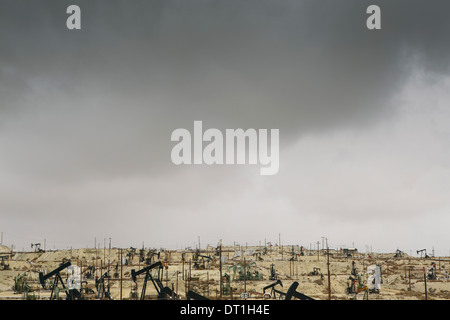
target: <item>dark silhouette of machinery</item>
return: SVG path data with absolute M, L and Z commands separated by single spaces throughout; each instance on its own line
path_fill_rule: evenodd
M 403 252 L 401 250 L 397 249 L 395 254 L 394 257 L 395 258 L 402 258 L 403 256 Z
M 285 293 L 275 289 L 275 286 L 280 285 L 282 288 L 283 286 L 281 280 L 277 280 L 277 281 L 263 288 L 263 292 L 264 296 L 269 295 L 269 298 L 273 298 L 276 299 L 276 298 L 277 293 L 280 297 L 286 295 Z M 266 289 L 267 290 L 269 289 L 271 290 L 270 293 L 266 293 Z
M 431 264 L 432 267 L 429 270 L 428 268 L 428 272 L 427 276 L 428 280 L 436 280 L 436 265 L 433 261 Z
M 14 293 L 21 293 L 28 292 L 32 291 L 27 281 L 27 274 L 25 273 L 24 273 L 17 275 L 14 279 L 14 285 L 12 288 L 14 291 Z
M 88 279 L 92 279 L 94 278 L 95 270 L 95 266 L 91 266 L 89 265 L 86 270 L 85 273 L 85 278 Z
M 211 300 L 199 294 L 191 290 L 189 290 L 186 296 L 187 300 Z
M 421 253 L 420 254 L 420 257 L 423 257 L 423 252 L 425 256 L 425 258 L 429 258 L 429 255 L 428 257 L 426 249 L 420 249 L 422 250 L 417 250 L 417 254 Z
M 277 295 L 278 293 L 280 301 L 284 296 L 284 300 L 291 300 L 294 298 L 302 300 L 316 300 L 312 298 L 301 293 L 297 291 L 299 284 L 297 281 L 293 282 L 286 293 L 278 290 L 274 288 L 277 284 L 282 286 L 281 280 L 277 280 L 277 281 L 267 286 L 263 289 L 264 293 L 264 295 L 268 295 L 265 292 L 266 290 L 271 289 L 271 295 L 270 293 L 271 298 L 276 298 L 276 293 Z
M 308 273 L 309 277 L 310 276 L 320 275 L 322 280 L 323 280 L 323 275 L 324 274 L 320 273 L 320 268 L 316 267 L 313 267 L 313 271 Z
M 201 270 L 209 268 L 210 263 L 214 261 L 213 257 L 204 255 L 202 255 L 198 252 L 200 251 L 198 249 L 193 255 L 193 261 L 194 263 L 193 268 L 196 270 Z
M 59 297 L 59 291 L 65 291 L 66 295 L 66 300 L 78 300 L 82 299 L 81 293 L 76 289 L 69 289 L 65 286 L 60 274 L 61 271 L 67 268 L 71 265 L 70 261 L 63 263 L 57 268 L 49 273 L 44 275 L 42 272 L 39 272 L 39 281 L 43 288 L 45 288 L 46 283 L 45 283 L 47 279 L 52 278 L 50 277 L 55 276 L 53 284 L 51 287 L 51 291 L 50 300 L 52 300 Z M 60 282 L 63 288 L 59 290 L 58 283 Z
M 36 249 L 34 250 L 40 253 L 44 253 L 45 251 L 39 247 L 41 247 L 41 244 L 39 243 L 34 243 L 36 244 L 31 243 L 31 248 L 35 247 L 34 248 Z
M 0 264 L 0 270 L 9 270 L 10 268 L 9 264 L 6 261 L 8 260 L 8 256 L 6 255 L 2 256 L 0 256 L 1 261 Z
M 98 295 L 96 296 L 100 299 L 107 299 L 111 300 L 110 290 L 109 286 L 106 286 L 105 283 L 105 279 L 109 278 L 108 272 L 105 272 L 99 279 L 95 279 L 95 284 Z
M 145 300 L 145 295 L 147 284 L 148 279 L 151 280 L 156 290 L 158 295 L 158 299 L 162 300 L 174 298 L 178 298 L 178 296 L 172 289 L 168 287 L 164 287 L 161 280 L 162 278 L 162 273 L 165 266 L 161 260 L 151 265 L 140 270 L 136 271 L 133 268 L 131 271 L 132 279 L 136 284 L 137 280 L 137 276 L 141 274 L 145 273 L 144 281 L 141 294 L 140 300 Z M 156 277 L 152 276 L 151 271 L 156 268 L 157 273 Z
M 275 265 L 273 264 L 271 264 L 270 269 L 270 273 L 269 280 L 277 280 L 276 272 L 275 267 Z
M 296 280 L 295 282 L 292 283 L 292 284 L 289 288 L 286 294 L 285 300 L 291 300 L 292 298 L 296 298 L 302 300 L 316 300 L 312 298 L 301 293 L 297 291 L 297 288 L 299 284 Z

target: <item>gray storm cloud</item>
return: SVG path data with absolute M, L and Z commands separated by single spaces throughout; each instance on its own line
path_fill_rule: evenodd
M 194 214 L 204 218 L 213 210 L 215 204 L 246 194 L 232 209 L 250 217 L 263 208 L 261 197 L 268 197 L 249 176 L 240 170 L 201 168 L 194 174 L 184 168 L 175 168 L 170 161 L 170 132 L 179 127 L 191 129 L 194 120 L 203 120 L 205 126 L 217 128 L 280 128 L 281 145 L 289 155 L 300 139 L 314 135 L 333 135 L 344 128 L 353 128 L 362 132 L 399 116 L 396 97 L 417 69 L 427 75 L 426 84 L 438 83 L 449 74 L 450 61 L 448 35 L 450 23 L 446 15 L 450 8 L 449 1 L 375 1 L 382 9 L 382 30 L 370 31 L 365 28 L 366 8 L 374 1 L 228 1 L 75 1 L 82 9 L 82 31 L 70 31 L 65 28 L 67 1 L 3 1 L 0 6 L 0 164 L 2 199 L 0 207 L 5 225 L 16 225 L 16 217 L 44 220 L 63 214 L 91 216 L 98 222 L 108 212 L 117 220 L 124 211 L 134 210 L 142 218 L 149 209 L 147 201 L 155 203 L 155 208 L 180 219 Z M 297 197 L 286 187 L 286 193 L 273 201 L 288 211 L 298 211 L 303 205 L 289 200 Z M 203 191 L 219 179 L 222 185 L 211 189 L 204 207 L 200 206 Z M 317 203 L 327 198 L 332 204 L 337 202 L 331 188 L 317 199 Z M 280 178 L 277 183 L 284 187 L 296 184 Z M 326 211 L 323 207 L 309 203 L 311 210 Z M 238 177 L 241 188 L 236 189 L 232 183 Z M 150 182 L 150 178 L 162 184 L 161 189 Z M 372 200 L 368 198 L 362 206 L 370 206 Z M 345 177 L 336 175 L 336 184 Z

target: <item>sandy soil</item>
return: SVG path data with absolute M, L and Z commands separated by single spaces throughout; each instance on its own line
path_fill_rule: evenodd
M 133 289 L 140 297 L 144 275 L 139 276 L 136 284 L 131 277 L 131 269 L 139 270 L 147 265 L 139 260 L 139 250 L 131 257 L 129 249 L 81 249 L 40 252 L 20 252 L 11 254 L 4 262 L 8 267 L 0 266 L 0 299 L 25 299 L 27 294 L 14 292 L 13 288 L 16 276 L 25 274 L 26 280 L 32 291 L 28 296 L 40 299 L 48 299 L 51 291 L 43 288 L 39 283 L 39 272 L 48 273 L 55 269 L 64 261 L 70 260 L 72 265 L 80 265 L 84 283 L 82 287 L 90 289 L 90 293 L 83 293 L 85 299 L 99 299 L 94 278 L 87 279 L 88 266 L 94 266 L 96 270 L 93 276 L 98 278 L 109 270 L 110 278 L 104 281 L 109 285 L 112 299 L 130 299 Z M 272 263 L 276 271 L 276 278 L 281 281 L 283 286 L 277 285 L 276 289 L 284 293 L 295 280 L 299 283 L 297 291 L 315 299 L 328 299 L 328 283 L 327 258 L 324 252 L 306 251 L 304 256 L 295 255 L 296 260 L 292 261 L 291 248 L 270 247 L 265 255 L 261 247 L 242 248 L 235 246 L 223 246 L 222 251 L 223 258 L 222 275 L 228 274 L 231 280 L 229 284 L 232 289 L 232 294 L 222 295 L 222 299 L 241 299 L 241 293 L 248 292 L 248 299 L 263 299 L 263 288 L 276 280 L 269 280 Z M 403 258 L 394 258 L 394 254 L 357 254 L 347 259 L 338 252 L 332 252 L 330 258 L 330 285 L 331 299 L 364 299 L 364 292 L 348 294 L 346 293 L 353 262 L 364 285 L 367 278 L 365 271 L 369 265 L 381 265 L 383 275 L 380 293 L 370 293 L 367 297 L 371 300 L 410 300 L 425 299 L 425 286 L 423 268 L 427 270 L 436 264 L 436 280 L 427 280 L 427 299 L 450 299 L 450 285 L 449 280 L 450 258 L 415 258 L 404 255 Z M 186 250 L 160 251 L 160 260 L 155 255 L 151 262 L 164 261 L 166 267 L 163 271 L 162 280 L 163 285 L 174 289 L 181 299 L 185 299 L 188 288 L 212 299 L 220 299 L 220 281 L 219 258 L 211 248 L 209 251 L 202 250 L 201 255 L 210 256 L 214 259 L 199 269 L 195 269 L 193 261 L 195 252 Z M 262 280 L 254 280 L 240 281 L 234 271 L 242 267 L 244 260 L 252 274 L 256 271 L 262 276 Z M 149 279 L 146 294 L 147 299 L 157 298 L 157 291 Z M 128 260 L 127 264 L 120 264 L 120 253 Z M 62 270 L 60 274 L 63 279 L 67 278 L 66 270 Z M 313 268 L 320 268 L 319 274 L 312 275 Z M 9 252 L 9 248 L 3 247 L 0 252 Z M 183 253 L 186 260 L 183 265 L 182 258 Z M 224 278 L 224 287 L 227 285 Z M 150 249 L 145 249 L 146 254 Z M 60 297 L 65 298 L 64 293 Z

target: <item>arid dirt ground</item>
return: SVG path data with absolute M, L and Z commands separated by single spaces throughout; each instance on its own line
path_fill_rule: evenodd
M 117 248 L 59 250 L 43 252 L 11 252 L 9 248 L 3 246 L 0 255 L 5 257 L 0 268 L 0 299 L 49 299 L 51 291 L 47 286 L 45 290 L 39 282 L 39 271 L 46 275 L 66 261 L 81 268 L 82 293 L 83 299 L 103 299 L 95 280 L 108 272 L 109 278 L 104 279 L 105 289 L 109 291 L 112 299 L 140 299 L 144 278 L 144 273 L 137 276 L 137 283 L 132 280 L 132 269 L 137 271 L 158 261 L 164 261 L 164 267 L 160 275 L 161 284 L 177 293 L 179 299 L 186 299 L 186 293 L 190 290 L 212 299 L 284 299 L 283 295 L 273 296 L 270 288 L 263 296 L 264 288 L 280 279 L 282 286 L 278 284 L 273 287 L 284 294 L 295 280 L 299 283 L 297 291 L 317 300 L 329 299 L 327 259 L 326 251 L 304 250 L 301 256 L 299 246 L 267 247 L 223 246 L 221 251 L 222 257 L 222 284 L 224 291 L 220 296 L 220 268 L 219 249 L 211 247 L 199 251 L 193 250 L 177 250 Z M 450 268 L 450 257 L 435 257 L 425 258 L 411 257 L 403 253 L 402 257 L 395 257 L 395 253 L 358 253 L 346 258 L 341 252 L 331 250 L 329 257 L 330 281 L 330 295 L 333 300 L 365 299 L 376 300 L 450 300 L 450 278 L 448 272 Z M 347 287 L 351 282 L 349 278 L 354 266 L 363 286 L 367 280 L 366 270 L 369 265 L 380 265 L 382 270 L 382 281 L 380 293 L 368 293 L 366 289 L 358 293 L 347 293 Z M 151 280 L 148 280 L 145 299 L 157 299 L 157 292 Z M 22 282 L 26 281 L 29 293 L 14 289 L 16 277 L 21 275 Z M 424 269 L 427 275 L 429 268 L 434 268 L 435 278 L 426 280 L 427 296 L 425 292 Z M 247 272 L 251 275 L 245 281 L 239 278 L 239 271 Z M 61 278 L 65 281 L 67 274 L 65 269 L 60 272 Z M 66 299 L 64 292 L 59 292 L 59 299 Z M 312 274 L 314 268 L 320 268 L 317 274 Z M 275 273 L 275 279 L 271 278 L 271 268 Z M 47 280 L 52 283 L 54 275 Z

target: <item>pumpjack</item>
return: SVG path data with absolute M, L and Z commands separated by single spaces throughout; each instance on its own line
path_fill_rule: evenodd
M 352 261 L 352 268 L 351 275 L 356 276 L 357 276 L 357 270 L 355 266 L 355 261 Z
M 24 293 L 29 292 L 32 290 L 31 289 L 27 282 L 27 274 L 25 273 L 21 273 L 23 274 L 17 275 L 14 279 L 14 285 L 12 288 L 14 291 L 14 293 Z
M 157 257 L 157 259 L 160 259 L 160 252 L 156 252 L 158 251 L 155 249 L 149 249 L 149 250 L 146 255 L 146 258 L 144 260 L 146 265 L 150 265 L 152 264 L 155 257 Z
M 127 250 L 126 256 L 127 258 L 125 260 L 126 263 L 124 264 L 126 265 L 130 264 L 131 266 L 134 257 L 136 253 L 136 248 L 132 247 L 129 247 L 131 248 Z
M 111 299 L 109 285 L 107 289 L 105 285 L 105 278 L 109 278 L 108 272 L 105 272 L 99 279 L 95 279 L 95 283 L 96 289 L 98 293 L 98 298 L 101 299 L 107 299 L 111 300 L 112 298 Z
M 348 294 L 358 294 L 358 293 L 369 289 L 364 285 L 362 281 L 362 279 L 360 275 L 356 275 L 358 276 L 351 276 L 348 278 L 346 292 Z
M 66 295 L 66 300 L 80 300 L 82 297 L 80 292 L 76 289 L 69 289 L 65 286 L 60 274 L 61 271 L 67 268 L 71 265 L 70 261 L 63 263 L 57 268 L 49 273 L 45 275 L 41 272 L 39 272 L 39 282 L 45 290 L 46 280 L 55 275 L 55 279 L 51 287 L 51 291 L 50 300 L 53 300 L 53 298 L 58 298 L 60 292 L 58 291 L 65 291 Z M 58 288 L 58 282 L 60 282 L 63 288 L 62 290 Z
M 95 266 L 90 266 L 90 264 L 87 268 L 87 270 L 85 274 L 86 279 L 92 279 L 94 278 L 95 270 Z
M 162 278 L 162 272 L 165 267 L 164 263 L 161 260 L 149 266 L 137 271 L 133 269 L 131 271 L 132 280 L 136 283 L 137 281 L 137 276 L 143 273 L 145 273 L 144 281 L 142 290 L 140 300 L 145 300 L 145 295 L 147 284 L 148 279 L 151 280 L 156 290 L 158 295 L 158 299 L 163 300 L 172 298 L 178 298 L 178 296 L 172 289 L 168 287 L 164 287 L 161 280 Z M 151 273 L 152 269 L 157 269 L 157 277 L 153 277 Z
M 194 265 L 193 266 L 195 270 L 202 269 L 206 269 L 213 260 L 214 259 L 210 256 L 201 255 L 197 251 L 193 256 Z
M 253 254 L 254 258 L 255 256 L 255 260 L 260 261 L 264 261 L 264 260 L 261 256 L 261 252 L 256 252 L 254 253 Z
M 144 262 L 145 260 L 145 249 L 143 248 L 139 250 L 139 260 L 140 262 Z
M 35 247 L 35 250 L 37 250 L 37 252 L 42 253 L 46 252 L 45 251 L 39 247 L 42 245 L 39 243 L 34 243 L 36 244 L 31 243 L 31 248 Z
M 310 276 L 318 275 L 322 273 L 320 273 L 320 268 L 316 267 L 313 267 L 313 271 L 308 274 Z M 323 279 L 323 274 L 322 277 Z
M 355 261 L 352 261 L 352 267 L 351 274 L 348 279 L 347 284 L 346 293 L 349 294 L 357 293 L 361 291 L 361 289 L 365 288 L 364 284 L 362 282 L 362 278 L 360 274 L 359 275 L 355 266 Z M 355 285 L 358 284 L 358 287 Z
M 403 256 L 403 252 L 401 250 L 397 249 L 395 254 L 394 257 L 395 258 L 402 258 Z
M 295 282 L 292 283 L 292 284 L 289 288 L 286 294 L 285 300 L 291 300 L 293 297 L 302 300 L 316 300 L 312 298 L 301 293 L 297 291 L 297 288 L 299 284 L 296 280 Z
M 270 275 L 269 279 L 272 280 L 276 280 L 277 278 L 275 269 L 275 265 L 273 264 L 271 264 L 270 269 Z
M 422 257 L 424 251 L 425 257 L 425 258 L 429 258 L 429 255 L 428 257 L 426 249 L 420 249 L 422 250 L 417 250 L 417 254 L 421 253 L 420 254 L 420 257 Z
M 369 300 L 369 293 L 370 291 L 368 287 L 366 286 L 365 286 L 358 289 L 354 292 L 354 294 L 353 298 L 350 298 L 350 300 L 358 300 L 357 297 L 360 292 L 364 292 L 364 294 L 362 300 Z
M 1 261 L 0 264 L 0 270 L 9 270 L 10 268 L 9 264 L 6 263 L 7 259 L 8 261 L 8 256 L 6 255 L 4 256 L 0 256 Z
M 81 291 L 82 293 L 87 295 L 88 294 L 95 294 L 95 292 L 91 289 L 88 287 L 88 283 L 85 279 L 84 281 L 81 281 Z
M 225 273 L 223 277 L 225 281 L 225 283 L 223 287 L 223 295 L 230 295 L 232 290 L 231 287 L 231 282 L 230 275 L 227 273 Z
M 298 258 L 299 254 L 295 253 L 294 248 L 294 247 L 293 245 L 290 253 L 291 254 L 291 258 L 288 260 L 293 261 L 298 261 Z
M 431 264 L 432 267 L 429 270 L 428 268 L 428 272 L 427 276 L 428 280 L 436 280 L 436 265 L 433 261 Z
M 280 297 L 284 295 L 285 297 L 285 293 L 278 290 L 274 288 L 275 286 L 280 285 L 282 288 L 283 286 L 281 280 L 277 280 L 277 281 L 263 288 L 263 293 L 265 297 L 266 293 L 266 290 L 271 289 L 271 290 L 270 294 L 268 294 L 271 298 L 275 298 L 276 300 L 276 294 L 278 293 Z
M 199 294 L 191 290 L 189 290 L 186 295 L 187 300 L 211 300 Z
M 256 262 L 246 263 L 245 264 L 240 262 L 241 263 L 237 263 L 234 267 L 235 271 L 237 271 L 238 275 L 238 279 L 239 281 L 250 280 L 263 280 L 263 276 L 256 270 L 252 270 L 252 267 L 256 266 Z

